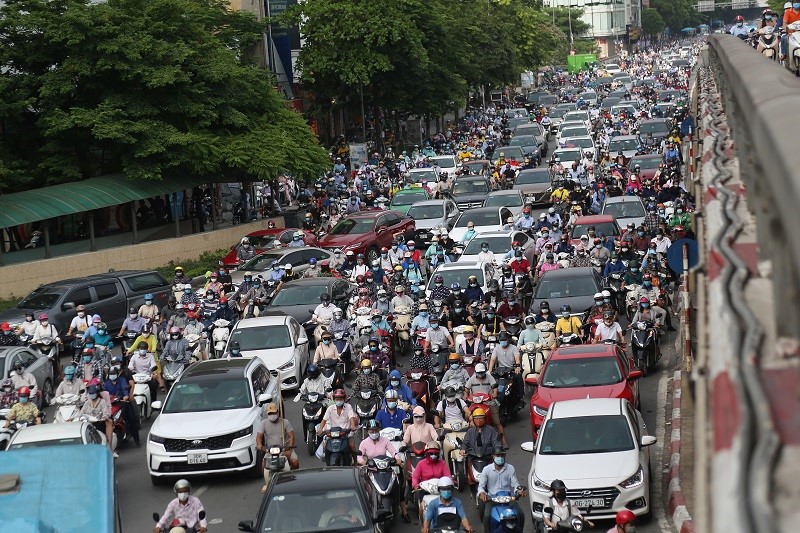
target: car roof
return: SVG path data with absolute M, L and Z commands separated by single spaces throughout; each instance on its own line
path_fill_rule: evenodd
M 473 239 L 478 239 L 484 237 L 510 237 L 515 234 L 521 232 L 517 230 L 491 230 L 487 231 L 478 232 Z
M 269 313 L 263 314 L 257 317 L 240 319 L 235 326 L 236 329 L 245 328 L 249 328 L 273 325 L 286 325 L 290 317 L 284 313 L 278 312 L 271 312 Z
M 478 214 L 486 212 L 498 213 L 500 209 L 505 208 L 501 206 L 491 206 L 489 207 L 483 207 L 473 208 L 466 210 L 461 213 L 461 216 L 466 215 L 464 214 L 470 213 L 471 215 Z
M 326 277 L 319 277 L 317 278 L 303 278 L 286 282 L 282 287 L 291 286 L 301 285 L 318 286 L 324 286 L 328 287 L 336 281 L 340 280 L 342 278 Z
M 593 398 L 589 399 L 580 399 L 555 402 L 551 408 L 551 419 L 581 417 L 589 416 L 618 415 L 623 414 L 624 410 L 622 407 L 621 401 L 627 401 L 619 398 Z
M 577 217 L 573 225 L 595 224 L 600 223 L 613 222 L 615 218 L 611 215 L 604 215 L 589 215 L 585 216 Z
M 345 488 L 357 491 L 361 490 L 358 482 L 359 470 L 351 467 L 322 467 L 320 468 L 309 468 L 278 473 L 273 476 L 274 480 L 270 490 L 264 498 L 269 498 L 273 493 L 279 492 L 282 487 L 291 487 L 292 492 L 321 491 L 332 490 Z
M 511 195 L 520 196 L 521 194 L 518 190 L 510 189 L 506 190 L 502 190 L 494 191 L 490 192 L 487 196 L 498 196 Z
M 640 122 L 640 126 L 644 124 L 655 123 L 668 123 L 670 119 L 662 118 L 654 118 L 650 119 L 644 120 Z
M 387 214 L 387 211 L 381 210 L 379 211 L 363 211 L 359 213 L 349 214 L 346 218 L 352 219 L 367 218 L 374 219 L 383 214 Z M 392 213 L 400 214 L 396 212 Z
M 462 262 L 461 261 L 454 263 L 448 263 L 437 266 L 436 272 L 448 270 L 473 269 L 476 268 L 482 268 L 484 263 L 479 261 L 471 262 Z
M 632 135 L 622 135 L 611 138 L 609 142 L 619 141 L 626 140 L 636 140 L 637 138 L 636 136 Z
M 238 358 L 233 358 L 229 360 L 223 359 L 212 360 L 197 362 L 189 366 L 183 373 L 180 379 L 191 376 L 204 376 L 216 374 L 243 374 L 245 369 L 256 359 Z
M 74 423 L 44 424 L 28 426 L 20 429 L 13 435 L 14 439 L 14 443 L 28 443 L 61 438 L 68 438 L 81 437 L 83 434 L 83 422 L 78 423 Z
M 294 228 L 282 227 L 280 228 L 269 228 L 258 230 L 252 232 L 247 234 L 246 237 L 256 237 L 260 236 L 271 235 L 281 233 L 288 230 L 299 231 L 303 230 L 299 228 Z
M 419 168 L 413 168 L 408 170 L 408 173 L 415 173 L 430 172 L 434 172 L 436 171 L 432 168 L 428 167 L 423 167 Z
M 637 160 L 662 159 L 663 156 L 662 156 L 658 154 L 642 154 L 640 155 L 636 155 L 632 156 L 631 160 Z
M 640 197 L 636 196 L 626 195 L 622 195 L 624 196 L 607 197 L 603 205 L 611 204 L 620 203 L 642 203 Z
M 572 267 L 569 268 L 550 270 L 544 273 L 543 276 L 545 276 L 549 279 L 558 278 L 569 278 L 592 277 L 595 270 L 591 267 Z
M 615 347 L 607 344 L 587 344 L 575 346 L 563 346 L 553 351 L 549 358 L 550 360 L 555 359 L 587 358 L 616 356 Z
M 445 199 L 430 199 L 428 200 L 421 200 L 413 203 L 412 206 L 437 205 L 442 205 L 448 201 Z
M 456 179 L 455 182 L 456 183 L 464 182 L 469 181 L 478 181 L 485 182 L 487 181 L 485 177 L 483 176 L 476 176 L 470 175 L 468 176 L 462 176 Z
M 139 274 L 150 272 L 149 270 L 119 270 L 117 271 L 97 274 L 89 275 L 83 277 L 66 279 L 40 285 L 40 288 L 61 287 L 86 284 L 95 281 L 106 279 L 113 279 L 123 277 L 130 275 Z

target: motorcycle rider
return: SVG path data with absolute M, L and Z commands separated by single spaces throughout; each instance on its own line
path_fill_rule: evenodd
M 494 349 L 491 355 L 488 370 L 491 374 L 495 368 L 514 368 L 513 380 L 517 401 L 522 404 L 522 391 L 523 385 L 521 377 L 521 356 L 517 346 L 511 343 L 511 336 L 507 331 L 502 331 L 498 336 L 499 343 Z
M 51 360 L 54 371 L 54 375 L 59 378 L 63 376 L 60 361 L 60 353 L 63 343 L 61 339 L 58 335 L 58 331 L 48 320 L 48 315 L 45 313 L 40 313 L 38 320 L 38 324 L 35 328 L 31 342 L 31 347 L 37 347 L 40 345 L 43 352 L 47 350 L 50 345 L 55 344 L 55 354 Z
M 464 291 L 464 296 L 467 302 L 483 302 L 484 296 L 483 289 L 478 285 L 478 281 L 476 276 L 470 276 L 468 279 L 467 287 Z
M 14 404 L 18 402 L 18 396 L 17 392 L 14 388 L 12 380 L 7 377 L 0 386 L 0 409 L 10 409 Z
M 166 528 L 176 519 L 185 521 L 190 530 L 196 533 L 203 533 L 207 531 L 207 522 L 205 518 L 200 519 L 200 512 L 205 510 L 202 503 L 197 497 L 190 495 L 191 489 L 191 484 L 186 479 L 180 479 L 175 484 L 173 489 L 176 494 L 176 498 L 169 503 L 161 518 L 154 528 L 154 533 L 161 533 L 168 530 Z
M 603 312 L 602 319 L 596 322 L 596 328 L 593 340 L 593 343 L 601 343 L 606 340 L 615 340 L 621 347 L 625 346 L 623 331 L 620 325 L 615 319 L 615 311 L 607 310 Z
M 327 292 L 320 294 L 320 304 L 315 309 L 312 315 L 312 320 L 318 324 L 324 322 L 330 323 L 332 320 L 334 311 L 339 308 L 331 303 L 331 296 Z
M 389 374 L 388 379 L 388 383 L 385 389 L 385 394 L 386 402 L 389 402 L 389 393 L 393 392 L 397 394 L 394 397 L 402 401 L 411 405 L 416 405 L 416 400 L 413 392 L 408 385 L 402 382 L 402 377 L 400 371 L 394 368 Z
M 100 386 L 96 384 L 91 384 L 87 389 L 87 399 L 80 410 L 79 415 L 85 415 L 98 419 L 93 424 L 97 429 L 105 433 L 107 440 L 107 444 L 116 459 L 118 456 L 113 449 L 113 422 L 111 418 L 111 410 L 110 403 L 103 398 L 100 394 L 102 390 Z
M 503 292 L 500 289 L 500 285 L 497 279 L 491 279 L 487 285 L 488 291 L 484 294 L 483 299 L 483 304 L 498 306 L 501 302 Z
M 333 342 L 333 334 L 327 330 L 322 333 L 321 338 L 322 342 L 318 344 L 315 350 L 313 361 L 314 364 L 319 364 L 320 360 L 327 359 L 338 360 L 340 357 L 340 352 Z
M 319 277 L 319 269 L 317 263 L 317 258 L 310 258 L 308 261 L 308 267 L 303 273 L 302 278 L 314 278 Z
M 357 426 L 357 417 L 351 405 L 346 402 L 346 395 L 343 389 L 337 389 L 333 394 L 334 404 L 329 406 L 326 410 L 322 420 L 317 429 L 317 435 L 323 435 L 327 427 L 339 427 L 343 430 L 349 430 L 348 444 L 355 460 L 357 450 L 353 436 Z
M 617 512 L 615 518 L 615 526 L 609 529 L 606 533 L 633 533 L 635 530 L 634 522 L 636 518 L 633 512 L 627 509 L 622 510 Z
M 794 23 L 800 20 L 800 2 L 794 0 L 791 4 L 790 8 L 784 10 L 783 19 L 783 25 L 782 27 L 786 29 L 786 34 L 781 35 L 781 44 L 780 46 L 781 60 L 787 59 L 788 51 L 788 39 L 790 34 L 794 33 L 795 30 L 789 28 L 789 25 Z
M 17 403 L 14 403 L 6 416 L 4 428 L 8 428 L 12 421 L 23 421 L 37 425 L 41 424 L 41 418 L 39 409 L 34 402 L 30 402 L 30 397 L 34 394 L 29 387 L 24 386 L 17 389 Z
M 555 314 L 551 312 L 550 306 L 548 301 L 544 300 L 545 301 L 540 302 L 539 309 L 539 313 L 534 317 L 536 324 L 544 322 L 549 322 L 555 325 L 558 319 Z
M 328 389 L 332 382 L 333 376 L 327 378 L 321 373 L 320 368 L 314 363 L 308 365 L 306 372 L 307 376 L 299 388 L 296 402 L 300 396 L 310 393 L 318 393 L 324 397 L 327 393 Z
M 82 380 L 76 378 L 76 366 L 70 365 L 64 368 L 64 380 L 60 383 L 55 392 L 54 397 L 57 398 L 62 395 L 67 394 L 74 394 L 80 396 L 82 401 L 85 401 L 85 385 Z
M 420 344 L 415 344 L 412 356 L 409 363 L 409 369 L 419 369 L 423 370 L 428 374 L 432 374 L 434 369 L 434 362 L 431 356 L 427 354 Z
M 129 360 L 128 369 L 134 374 L 138 373 L 149 374 L 154 378 L 148 383 L 150 390 L 152 400 L 156 401 L 156 383 L 158 383 L 162 392 L 166 391 L 165 385 L 160 373 L 157 370 L 157 363 L 154 354 L 154 350 L 151 350 L 145 342 L 138 342 L 135 355 Z
M 735 37 L 738 37 L 744 39 L 749 35 L 749 28 L 744 26 L 744 17 L 741 15 L 737 15 L 735 18 L 735 25 L 730 28 L 729 33 Z
M 22 343 L 19 337 L 15 335 L 8 322 L 3 322 L 0 326 L 0 346 L 22 346 Z
M 657 313 L 655 309 L 651 305 L 650 300 L 643 296 L 639 301 L 638 309 L 631 319 L 631 324 L 634 324 L 639 321 L 647 322 L 651 322 L 660 328 L 663 328 L 664 324 L 664 318 Z
M 555 333 L 557 338 L 564 334 L 568 334 L 572 333 L 577 335 L 581 335 L 583 325 L 580 319 L 576 316 L 571 315 L 571 306 L 564 304 L 561 308 L 561 316 L 556 323 L 556 328 Z
M 479 335 L 481 338 L 485 338 L 489 336 L 498 335 L 501 331 L 505 331 L 505 327 L 502 318 L 497 315 L 497 311 L 495 305 L 489 305 L 486 310 L 486 315 L 479 329 Z
M 172 316 L 167 322 L 167 329 L 170 330 L 176 327 L 182 331 L 186 326 L 188 322 L 188 317 L 183 303 L 178 303 L 175 307 L 175 312 Z
M 185 273 L 183 267 L 177 265 L 174 270 L 174 275 L 172 283 L 173 289 L 175 291 L 182 290 L 177 286 L 183 286 L 183 285 L 191 282 L 191 280 Z
M 140 438 L 138 428 L 139 422 L 134 412 L 130 402 L 130 388 L 127 380 L 123 377 L 112 367 L 109 373 L 108 377 L 103 386 L 104 390 L 114 397 L 118 398 L 122 403 L 123 416 L 125 417 L 127 428 L 133 437 L 137 447 L 141 446 Z
M 372 390 L 379 391 L 382 389 L 379 375 L 373 372 L 373 363 L 370 359 L 366 358 L 361 361 L 359 374 L 357 375 L 353 384 L 353 391 L 357 393 L 363 390 Z
M 497 394 L 497 383 L 493 376 L 487 372 L 487 366 L 483 363 L 478 363 L 475 367 L 475 372 L 465 384 L 465 388 L 468 394 L 482 393 L 490 396 L 491 400 L 488 403 L 490 413 L 493 425 L 497 432 L 505 447 L 508 447 L 503 425 L 501 424 L 498 403 L 496 398 Z M 472 411 L 472 417 L 475 418 L 475 411 Z
M 464 436 L 462 444 L 462 449 L 468 454 L 480 458 L 484 458 L 491 454 L 496 445 L 507 450 L 507 446 L 502 443 L 500 434 L 494 427 L 486 425 L 486 413 L 482 408 L 478 407 L 473 410 L 471 415 L 473 424 L 467 430 Z
M 448 357 L 448 369 L 445 371 L 440 384 L 450 383 L 450 387 L 455 387 L 456 390 L 460 391 L 464 390 L 464 386 L 470 377 L 468 373 L 461 365 L 461 356 L 457 353 L 451 353 Z
M 31 394 L 35 399 L 35 401 L 38 405 L 38 399 L 36 399 L 38 395 L 37 385 L 35 377 L 32 373 L 28 372 L 21 360 L 17 359 L 13 364 L 11 373 L 9 377 L 13 384 L 14 390 L 19 390 L 24 387 L 28 388 Z
M 608 278 L 611 274 L 616 273 L 624 273 L 626 269 L 626 265 L 615 251 L 610 254 L 610 260 L 604 267 L 602 275 L 604 278 Z
M 66 337 L 71 337 L 75 334 L 82 334 L 89 329 L 92 323 L 91 318 L 86 313 L 85 305 L 79 305 L 76 310 L 77 312 L 76 316 L 71 320 L 70 325 L 66 334 Z
M 144 302 L 137 311 L 138 316 L 139 316 L 150 322 L 154 322 L 159 314 L 158 307 L 154 303 L 154 298 L 152 294 L 148 293 L 149 294 L 145 294 Z M 80 316 L 80 305 L 79 307 L 79 318 Z
M 524 311 L 521 305 L 517 301 L 516 297 L 513 293 L 504 293 L 502 303 L 497 310 L 497 314 L 501 319 L 505 320 L 509 318 L 520 317 L 522 316 Z
M 642 298 L 646 298 L 651 302 L 652 310 L 657 317 L 656 322 L 660 327 L 663 327 L 666 321 L 667 311 L 656 304 L 660 291 L 658 287 L 653 286 L 652 278 L 648 277 L 643 277 L 641 286 L 637 293 L 637 300 L 641 301 Z
M 457 348 L 457 354 L 462 357 L 471 356 L 476 356 L 480 358 L 484 355 L 485 347 L 483 341 L 479 338 L 475 339 L 475 328 L 470 325 L 464 327 L 463 332 L 464 337 Z
M 441 513 L 452 513 L 457 515 L 461 520 L 461 526 L 466 533 L 474 533 L 474 529 L 471 527 L 462 503 L 460 499 L 453 496 L 454 483 L 448 472 L 447 474 L 439 478 L 437 484 L 439 493 L 439 497 L 431 501 L 426 508 L 422 530 L 422 533 L 429 533 L 438 526 L 438 518 Z M 420 503 L 420 513 L 423 507 Z M 446 463 L 446 461 L 438 461 L 442 463 Z
M 518 497 L 524 497 L 527 493 L 519 484 L 514 466 L 506 462 L 506 452 L 503 446 L 499 444 L 495 444 L 492 451 L 493 459 L 492 464 L 488 464 L 481 472 L 477 492 L 478 501 L 483 503 L 482 510 L 479 502 L 479 515 L 483 517 L 484 531 L 490 531 L 491 512 L 494 505 L 489 497 L 501 491 L 508 491 L 512 493 L 516 493 Z M 524 531 L 524 514 L 515 500 L 507 504 L 516 508 L 516 514 L 521 518 L 520 530 Z
M 147 320 L 139 315 L 138 310 L 134 307 L 129 308 L 129 316 L 124 321 L 117 336 L 122 338 L 128 330 L 138 334 L 144 329 L 147 324 Z
M 180 328 L 173 326 L 169 332 L 169 338 L 165 344 L 161 355 L 164 360 L 170 357 L 176 361 L 187 362 L 190 355 L 188 353 L 188 342 L 182 335 Z
M 400 397 L 397 389 L 387 388 L 385 394 L 385 407 L 378 411 L 375 418 L 384 428 L 392 428 L 404 430 L 404 421 L 410 418 L 408 412 L 400 408 L 398 404 Z M 415 401 L 412 395 L 412 401 Z
M 546 531 L 558 531 L 558 521 L 569 519 L 572 516 L 583 517 L 576 504 L 570 501 L 566 496 L 567 489 L 563 481 L 556 479 L 550 485 L 553 495 L 548 501 L 547 507 L 550 507 L 553 511 L 548 514 L 543 512 L 543 519 L 546 527 Z M 587 519 L 586 522 L 591 528 L 595 525 Z
M 278 406 L 274 403 L 270 403 L 265 407 L 266 419 L 261 420 L 259 429 L 256 436 L 257 450 L 264 452 L 273 446 L 277 446 L 281 447 L 291 470 L 296 470 L 300 468 L 299 460 L 294 450 L 295 435 L 293 427 L 289 421 L 280 416 Z M 261 490 L 262 493 L 266 491 L 268 485 L 264 485 Z
M 414 471 L 412 477 L 412 489 L 417 492 L 416 497 L 421 520 L 422 518 L 422 499 L 427 492 L 421 489 L 420 484 L 421 482 L 439 478 L 451 475 L 447 462 L 441 459 L 441 448 L 439 444 L 436 440 L 430 440 L 425 447 L 425 458 L 420 461 Z M 423 409 L 419 406 L 414 409 L 415 422 L 417 409 Z
M 545 341 L 541 333 L 536 327 L 536 320 L 534 316 L 530 315 L 525 318 L 525 327 L 521 332 L 518 339 L 518 345 L 521 346 L 530 343 L 537 345 L 544 343 Z
M 200 303 L 199 297 L 193 292 L 191 284 L 187 282 L 183 287 L 183 293 L 179 302 L 185 306 L 188 306 L 188 304 L 192 304 L 199 305 Z
M 32 337 L 36 329 L 39 324 L 35 319 L 34 313 L 31 311 L 25 311 L 25 321 L 20 324 L 15 332 L 18 336 L 23 334 L 27 336 Z
M 361 454 L 358 459 L 358 464 L 364 466 L 368 460 L 380 456 L 394 457 L 398 467 L 402 468 L 402 455 L 397 452 L 389 439 L 380 435 L 382 425 L 375 418 L 368 421 L 366 426 L 368 437 L 359 444 L 359 450 Z M 401 509 L 401 515 L 405 523 L 410 523 L 406 501 L 400 496 L 404 493 L 403 484 L 403 476 L 398 476 L 398 484 L 394 496 L 398 502 Z

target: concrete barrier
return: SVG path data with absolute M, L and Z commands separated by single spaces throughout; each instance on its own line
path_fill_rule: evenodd
M 283 218 L 261 220 L 214 231 L 208 231 L 179 238 L 172 238 L 53 258 L 28 263 L 8 265 L 0 268 L 0 298 L 22 297 L 43 284 L 66 279 L 107 272 L 111 268 L 116 270 L 137 269 L 152 269 L 166 265 L 171 261 L 183 261 L 197 259 L 204 253 L 227 248 L 237 243 L 244 235 L 260 229 L 266 229 L 269 220 L 273 220 L 279 226 L 283 226 Z

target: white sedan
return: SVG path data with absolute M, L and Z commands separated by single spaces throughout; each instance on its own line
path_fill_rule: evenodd
M 638 516 L 650 514 L 651 508 L 649 454 L 648 447 L 657 441 L 655 437 L 648 435 L 642 416 L 625 399 L 609 398 L 598 398 L 556 402 L 551 405 L 541 427 L 541 432 L 536 443 L 529 442 L 521 444 L 523 449 L 534 453 L 530 473 L 530 498 L 534 520 L 541 517 L 551 495 L 550 483 L 556 479 L 562 480 L 567 488 L 567 497 L 583 511 L 591 507 L 591 519 L 611 519 L 619 510 L 628 509 Z
M 76 421 L 67 423 L 57 423 L 28 426 L 15 432 L 8 445 L 8 450 L 25 449 L 37 447 L 77 444 L 97 444 L 106 445 L 106 437 L 95 428 L 89 421 Z

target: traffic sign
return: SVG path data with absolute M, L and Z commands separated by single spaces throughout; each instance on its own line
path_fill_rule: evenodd
M 683 273 L 683 245 L 687 244 L 688 260 L 688 268 L 693 268 L 697 264 L 699 259 L 698 254 L 698 249 L 697 240 L 685 238 L 673 242 L 667 251 L 667 262 L 670 269 L 676 273 Z

